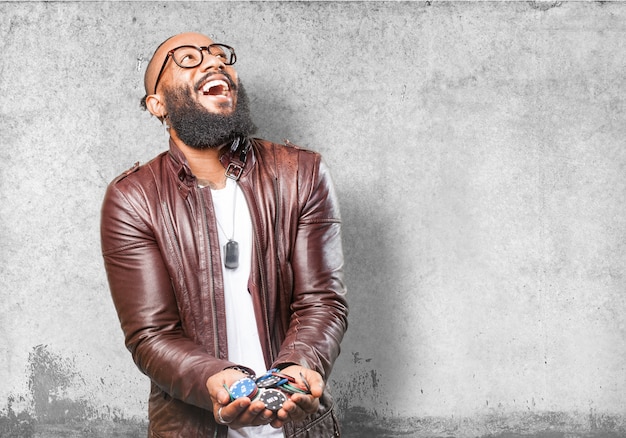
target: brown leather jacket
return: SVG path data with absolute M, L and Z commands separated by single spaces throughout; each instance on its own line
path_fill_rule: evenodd
M 114 180 L 107 189 L 102 210 L 101 235 L 104 260 L 113 299 L 125 337 L 126 345 L 139 369 L 152 379 L 149 403 L 150 437 L 226 437 L 227 429 L 214 423 L 211 401 L 205 383 L 211 375 L 235 364 L 228 361 L 221 262 L 211 197 L 199 189 L 182 152 L 170 141 L 170 149 L 144 165 L 137 165 Z M 317 370 L 326 380 L 340 351 L 340 343 L 347 327 L 347 306 L 342 271 L 343 261 L 338 204 L 328 171 L 319 154 L 290 145 L 279 145 L 251 138 L 251 149 L 239 180 L 250 210 L 254 230 L 253 263 L 248 286 L 253 299 L 262 346 L 268 368 L 293 363 Z M 301 423 L 284 425 L 286 437 L 339 437 L 331 396 L 325 391 L 319 411 Z M 238 155 L 228 152 L 222 159 L 225 167 Z

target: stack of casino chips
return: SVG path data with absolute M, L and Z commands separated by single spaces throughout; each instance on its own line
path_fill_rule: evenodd
M 288 395 L 296 393 L 310 394 L 310 388 L 305 378 L 301 375 L 304 385 L 297 384 L 296 379 L 283 373 L 278 369 L 272 369 L 256 379 L 254 376 L 246 377 L 235 382 L 229 388 L 225 387 L 230 395 L 231 401 L 243 397 L 247 397 L 254 401 L 258 399 L 264 402 L 266 408 L 274 412 L 279 410 L 287 399 Z

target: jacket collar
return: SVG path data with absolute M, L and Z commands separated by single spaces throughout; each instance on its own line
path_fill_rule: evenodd
M 174 166 L 174 170 L 179 181 L 183 183 L 187 186 L 190 186 L 196 183 L 196 179 L 191 170 L 188 163 L 187 159 L 181 150 L 177 146 L 174 142 L 170 136 L 169 143 L 169 154 L 172 160 Z
M 226 171 L 232 175 L 230 177 L 236 176 L 236 180 L 248 173 L 252 167 L 252 162 L 254 161 L 253 152 L 250 139 L 246 138 L 242 138 L 225 151 L 220 159 Z M 196 178 L 193 174 L 189 166 L 187 159 L 184 154 L 170 137 L 169 142 L 169 154 L 172 159 L 174 170 L 179 181 L 189 188 L 197 184 Z

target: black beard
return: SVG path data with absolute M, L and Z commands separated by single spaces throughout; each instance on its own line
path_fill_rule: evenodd
M 256 132 L 256 127 L 250 118 L 249 101 L 243 85 L 240 83 L 235 89 L 237 96 L 235 111 L 229 115 L 213 114 L 192 98 L 192 93 L 190 87 L 182 87 L 164 90 L 165 104 L 170 125 L 175 131 L 181 141 L 191 148 L 202 150 L 218 147 L 238 136 L 248 136 Z

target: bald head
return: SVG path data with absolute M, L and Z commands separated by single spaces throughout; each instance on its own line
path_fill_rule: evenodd
M 144 84 L 146 95 L 155 94 L 155 86 L 157 78 L 169 51 L 183 45 L 206 46 L 213 43 L 211 39 L 205 35 L 193 32 L 189 32 L 173 36 L 164 41 L 156 50 L 148 64 L 144 78 Z

